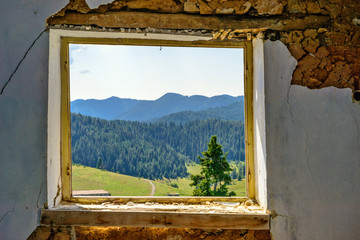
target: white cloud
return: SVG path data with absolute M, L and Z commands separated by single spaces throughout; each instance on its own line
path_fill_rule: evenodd
M 87 74 L 92 73 L 88 70 L 84 69 L 85 70 L 80 70 L 79 73 L 82 74 Z
M 70 44 L 69 48 L 70 54 L 71 52 L 73 53 L 77 53 L 85 51 L 87 48 L 87 46 L 83 44 Z

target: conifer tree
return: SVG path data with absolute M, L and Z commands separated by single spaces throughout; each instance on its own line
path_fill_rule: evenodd
M 103 167 L 103 163 L 102 158 L 99 158 L 96 166 L 97 169 L 102 169 Z
M 235 167 L 231 173 L 231 178 L 233 179 L 237 179 L 238 177 L 238 175 Z
M 228 193 L 227 185 L 231 183 L 230 173 L 232 170 L 226 158 L 227 153 L 223 153 L 222 146 L 217 143 L 217 136 L 212 136 L 210 141 L 208 144 L 208 150 L 202 153 L 203 157 L 198 156 L 201 166 L 201 170 L 200 174 L 196 175 L 191 175 L 192 182 L 189 186 L 194 186 L 196 187 L 192 194 L 195 196 L 232 196 L 236 194 L 233 192 Z

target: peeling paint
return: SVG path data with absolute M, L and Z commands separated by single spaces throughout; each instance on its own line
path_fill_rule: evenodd
M 59 176 L 57 188 L 57 192 L 55 197 L 53 201 L 53 206 L 56 206 L 57 204 L 56 200 L 60 197 L 61 189 L 61 176 Z

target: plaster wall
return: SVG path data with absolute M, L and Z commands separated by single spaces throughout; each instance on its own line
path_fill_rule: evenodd
M 265 126 L 266 122 L 265 115 L 265 95 L 264 68 L 264 46 L 262 38 L 257 38 L 253 40 L 253 59 L 255 60 L 253 64 L 253 90 L 254 88 L 253 97 L 254 119 L 254 158 L 255 178 L 256 186 L 255 193 L 256 199 L 260 205 L 266 208 L 267 204 L 266 161 L 266 137 Z
M 351 89 L 326 88 L 319 90 L 310 90 L 304 87 L 290 85 L 292 73 L 297 63 L 290 55 L 286 47 L 279 41 L 274 42 L 266 41 L 263 48 L 264 62 L 264 89 L 265 95 L 262 100 L 265 104 L 265 121 L 258 126 L 266 129 L 266 139 L 256 146 L 266 146 L 264 154 L 266 162 L 265 188 L 266 199 L 260 200 L 268 204 L 268 209 L 273 210 L 278 214 L 272 221 L 271 231 L 274 239 L 356 239 L 360 234 L 358 226 L 360 219 L 360 134 L 360 106 L 351 102 Z M 44 30 L 46 18 L 67 4 L 67 0 L 48 1 L 42 0 L 2 0 L 0 6 L 0 89 L 10 80 L 0 97 L 0 239 L 26 239 L 38 224 L 38 216 L 47 196 L 46 171 L 48 64 L 48 34 Z
M 316 90 L 310 90 L 306 87 L 290 85 L 292 71 L 296 65 L 296 61 L 280 41 L 266 41 L 264 45 L 265 73 L 266 142 L 267 154 L 267 202 L 269 210 L 274 210 L 277 215 L 271 222 L 271 233 L 275 240 L 302 239 L 357 239 L 360 234 L 360 229 L 357 225 L 360 221 L 360 151 L 360 106 L 352 101 L 352 91 L 348 89 L 339 89 L 332 87 Z
M 0 91 L 12 75 L 12 77 L 0 97 L 0 239 L 26 239 L 38 224 L 39 213 L 46 199 L 46 150 L 47 128 L 47 100 L 48 34 L 44 31 L 46 18 L 65 5 L 68 1 L 62 0 L 55 1 L 35 0 L 2 0 L 0 4 Z M 22 60 L 21 66 L 17 67 Z

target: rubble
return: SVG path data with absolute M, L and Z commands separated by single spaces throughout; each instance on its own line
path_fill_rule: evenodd
M 263 208 L 251 200 L 250 199 L 242 203 L 234 202 L 211 202 L 207 201 L 202 203 L 197 204 L 171 203 L 163 203 L 153 202 L 139 203 L 129 202 L 125 203 L 107 202 L 100 204 L 83 204 L 61 205 L 56 208 L 58 210 L 103 210 L 110 211 L 108 210 L 121 211 L 141 212 L 148 211 L 153 212 L 153 211 L 181 213 L 225 213 L 229 214 L 264 213 L 265 211 Z
M 105 240 L 120 239 L 124 239 L 173 240 L 184 240 L 201 239 L 214 240 L 221 239 L 244 240 L 271 240 L 270 232 L 267 230 L 231 230 L 209 229 L 172 228 L 126 227 L 67 227 L 45 226 L 39 226 L 27 240 L 40 240 L 61 239 L 68 240 L 72 239 L 83 240 L 91 240 L 100 239 Z

